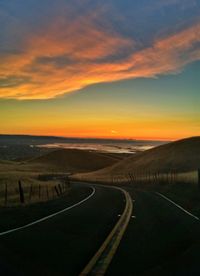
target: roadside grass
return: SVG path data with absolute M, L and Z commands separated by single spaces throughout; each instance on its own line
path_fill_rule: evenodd
M 64 185 L 64 179 L 59 179 L 58 177 L 53 179 L 40 179 L 39 176 L 44 175 L 48 175 L 59 176 L 58 171 L 51 170 L 49 166 L 40 165 L 36 164 L 31 165 L 24 162 L 4 161 L 0 160 L 0 207 L 8 207 L 20 205 L 22 202 L 24 206 L 25 205 L 40 202 L 47 201 L 56 197 L 64 192 L 66 193 L 69 185 Z M 20 194 L 19 182 L 21 183 L 24 200 L 24 202 L 21 201 Z M 66 173 L 62 173 L 63 177 L 67 174 Z
M 12 173 L 7 175 L 0 174 L 0 207 L 14 207 L 23 203 L 20 200 L 20 194 L 19 183 L 20 183 L 23 191 L 23 195 L 24 199 L 23 205 L 25 205 L 40 202 L 47 201 L 54 198 L 63 193 L 68 191 L 70 185 L 65 185 L 64 182 L 59 179 L 55 179 L 46 181 L 42 181 L 38 179 L 38 175 L 31 175 L 20 173 L 16 173 Z

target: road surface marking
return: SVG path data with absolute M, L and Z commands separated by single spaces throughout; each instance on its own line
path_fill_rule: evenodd
M 75 204 L 64 209 L 56 212 L 52 214 L 37 220 L 33 222 L 27 224 L 23 226 L 8 230 L 0 233 L 0 237 L 1 236 L 14 232 L 24 229 L 39 223 L 49 219 L 55 216 L 65 212 L 85 202 L 91 198 L 95 193 L 96 191 L 94 187 L 89 187 L 92 189 L 92 193 L 84 199 Z
M 114 186 L 108 188 L 114 188 L 120 190 L 124 195 L 126 200 L 126 204 L 123 213 L 114 227 L 101 246 L 83 270 L 79 275 L 80 276 L 93 275 L 104 275 L 114 256 L 127 227 L 131 217 L 133 207 L 131 198 L 128 192 L 118 187 L 112 187 Z
M 177 207 L 190 216 L 196 219 L 197 220 L 199 220 L 199 218 L 188 211 L 186 210 L 182 207 L 176 203 L 174 202 L 173 201 L 162 194 L 157 192 L 156 194 L 160 195 L 162 197 Z

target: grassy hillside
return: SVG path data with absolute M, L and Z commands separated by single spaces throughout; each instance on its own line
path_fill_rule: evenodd
M 107 155 L 99 153 L 75 149 L 59 149 L 42 156 L 39 157 L 28 161 L 27 164 L 32 165 L 39 165 L 47 167 L 54 170 L 66 172 L 87 172 L 96 170 L 107 167 L 112 165 L 118 161 L 118 159 L 112 156 Z
M 109 167 L 92 173 L 86 174 L 81 174 L 74 176 L 76 177 L 90 180 L 95 179 L 108 180 L 112 176 L 122 174 L 120 175 L 125 175 L 131 172 L 142 173 L 152 173 L 157 172 L 164 173 L 173 171 L 178 172 L 185 172 L 195 170 L 200 168 L 200 136 L 196 137 L 193 137 L 173 142 L 163 145 L 157 147 L 137 154 L 133 156 L 119 162 Z
M 15 164 L 11 161 L 5 160 L 1 160 L 0 158 L 0 165 L 10 165 Z
M 25 195 L 26 203 L 41 201 L 50 199 L 55 196 L 55 186 L 62 182 L 56 180 L 48 181 L 39 181 L 39 175 L 48 174 L 57 174 L 84 172 L 95 170 L 109 166 L 117 162 L 120 159 L 101 153 L 71 149 L 60 149 L 58 150 L 52 151 L 42 156 L 21 162 L 5 161 L 0 160 L 0 205 L 12 206 L 19 203 L 19 193 L 18 184 L 20 179 L 23 186 Z

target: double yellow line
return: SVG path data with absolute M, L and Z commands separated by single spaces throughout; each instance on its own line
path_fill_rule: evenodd
M 104 275 L 115 254 L 118 247 L 127 227 L 132 214 L 133 204 L 132 205 L 132 200 L 128 192 L 121 188 L 117 187 L 115 187 L 115 188 L 120 190 L 124 195 L 125 196 L 126 204 L 124 211 L 117 223 L 108 236 L 99 249 L 80 274 L 80 276 L 91 275 Z

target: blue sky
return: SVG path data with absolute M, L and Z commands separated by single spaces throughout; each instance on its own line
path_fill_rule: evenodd
M 51 134 L 70 136 L 109 137 L 112 133 L 116 133 L 116 137 L 132 137 L 173 139 L 200 134 L 199 122 L 200 116 L 198 107 L 200 102 L 199 90 L 200 54 L 200 1 L 194 0 L 139 0 L 132 1 L 126 0 L 110 0 L 104 1 L 90 0 L 57 1 L 49 0 L 14 0 L 6 1 L 0 0 L 0 55 L 1 59 L 0 70 L 0 120 L 2 133 L 16 133 Z M 44 120 L 37 121 L 42 115 Z

